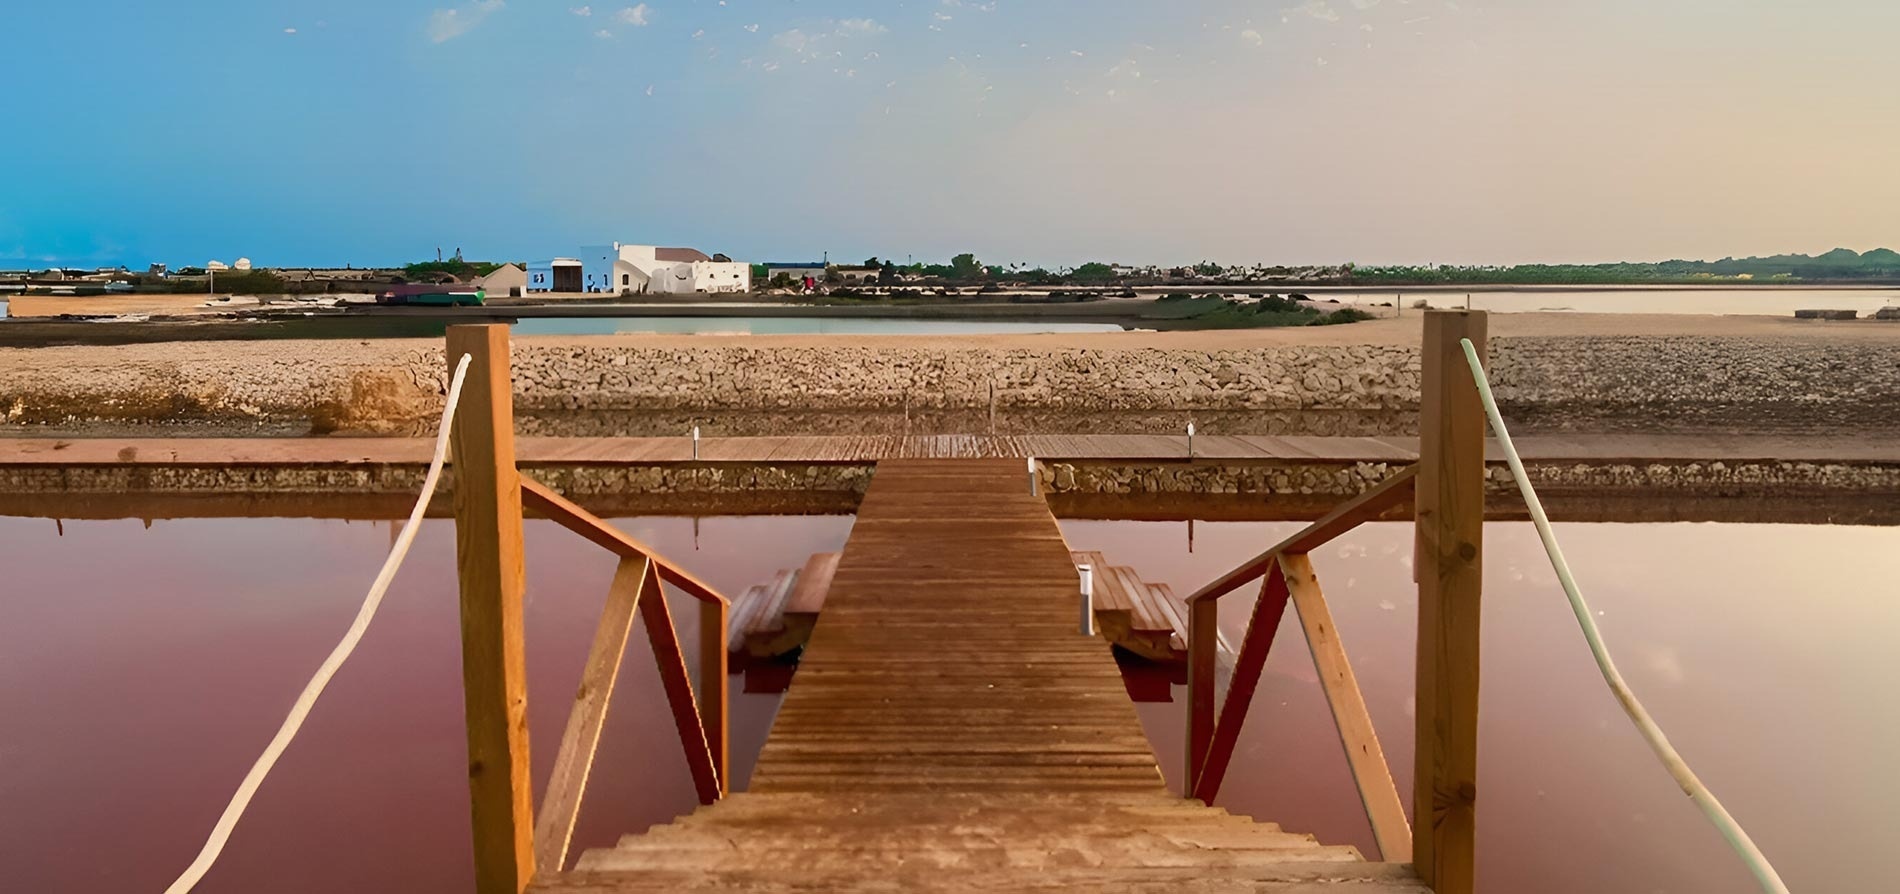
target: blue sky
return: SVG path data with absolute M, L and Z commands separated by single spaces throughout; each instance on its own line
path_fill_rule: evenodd
M 1349 0 L 1165 2 L 1161 0 L 915 0 L 879 3 L 808 0 L 648 0 L 644 3 L 517 0 L 190 0 L 172 5 L 109 0 L 17 1 L 0 8 L 0 33 L 18 36 L 0 58 L 10 129 L 0 144 L 0 267 L 50 263 L 193 263 L 244 256 L 271 265 L 389 264 L 462 248 L 468 257 L 533 259 L 611 240 L 689 245 L 753 260 L 945 256 L 968 249 L 993 262 L 1518 262 L 1704 257 L 1900 244 L 1900 73 L 1892 59 L 1900 5 L 1868 0 L 1596 0 Z

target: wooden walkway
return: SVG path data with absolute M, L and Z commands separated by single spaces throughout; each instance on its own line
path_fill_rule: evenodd
M 1425 893 L 1407 866 L 1363 863 L 1358 853 L 1169 794 L 1106 643 L 1077 631 L 1077 578 L 1070 553 L 1044 501 L 1029 494 L 1024 467 L 1016 460 L 891 460 L 880 463 L 833 577 L 823 613 L 758 763 L 749 789 L 674 822 L 582 855 L 572 873 L 541 872 L 530 890 L 547 892 L 718 891 L 1006 891 L 1119 890 L 1314 892 L 1335 890 Z
M 704 462 L 779 463 L 869 463 L 891 458 L 1035 458 L 1060 461 L 1177 460 L 1188 458 L 1187 439 L 1181 435 L 1081 435 L 795 436 L 706 438 L 698 456 Z M 427 465 L 432 441 L 418 438 L 265 438 L 41 439 L 0 437 L 0 465 Z M 1862 463 L 1900 463 L 1900 442 L 1893 439 L 1706 435 L 1532 435 L 1516 438 L 1525 460 L 1535 462 L 1775 461 Z M 1196 436 L 1192 455 L 1201 460 L 1316 462 L 1415 462 L 1418 456 L 1416 437 Z M 639 465 L 691 462 L 694 450 L 688 437 L 518 438 L 517 461 L 523 467 L 570 465 Z M 1489 459 L 1501 460 L 1493 443 Z

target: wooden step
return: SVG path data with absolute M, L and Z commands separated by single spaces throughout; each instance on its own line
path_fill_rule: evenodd
M 748 894 L 811 894 L 818 891 L 845 894 L 889 894 L 893 892 L 995 894 L 1050 894 L 1054 892 L 1137 892 L 1141 894 L 1432 894 L 1403 864 L 1318 862 L 1284 862 L 1243 867 L 1067 867 L 1027 871 L 964 869 L 948 873 L 930 866 L 881 867 L 875 875 L 856 867 L 834 872 L 799 866 L 684 871 L 647 869 L 629 873 L 572 872 L 539 874 L 528 890 L 545 894 L 712 894 L 716 892 L 744 892 Z
M 743 646 L 745 639 L 745 633 L 753 619 L 762 611 L 767 587 L 759 584 L 748 589 L 734 600 L 728 611 L 727 632 L 727 646 L 729 651 L 735 651 Z
M 779 847 L 695 849 L 670 846 L 639 850 L 599 849 L 587 851 L 575 866 L 576 871 L 641 873 L 656 870 L 698 871 L 703 872 L 776 866 L 797 867 L 800 874 L 857 872 L 876 876 L 895 868 L 935 867 L 946 870 L 981 869 L 1044 870 L 1083 866 L 1101 868 L 1232 868 L 1268 866 L 1279 863 L 1359 863 L 1363 859 L 1354 847 L 1293 844 L 1278 848 L 1199 848 L 1177 845 L 1155 835 L 1105 839 L 1083 835 L 1051 835 L 1039 838 L 995 840 L 975 837 L 947 841 L 896 836 L 837 847 L 805 847 L 790 841 Z
M 796 582 L 797 570 L 784 570 L 778 572 L 768 586 L 759 611 L 750 618 L 746 630 L 748 639 L 766 633 L 782 614 L 784 604 Z

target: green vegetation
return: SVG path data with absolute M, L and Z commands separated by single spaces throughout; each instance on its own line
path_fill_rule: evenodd
M 457 258 L 447 260 L 412 263 L 403 267 L 402 274 L 406 280 L 415 281 L 426 280 L 441 274 L 451 275 L 462 281 L 487 275 L 502 266 L 499 262 L 472 262 Z
M 1713 261 L 1672 260 L 1652 263 L 1625 262 L 1588 265 L 1444 266 L 1347 266 L 1344 271 L 1353 283 L 1399 285 L 1434 284 L 1562 284 L 1691 283 L 1725 279 L 1762 282 L 1900 279 L 1900 253 L 1887 249 L 1875 249 L 1862 254 L 1841 247 L 1817 256 L 1792 254 Z
M 1184 293 L 1170 293 L 1157 299 L 1155 309 L 1143 318 L 1192 324 L 1181 328 L 1225 329 L 1342 324 L 1370 319 L 1371 315 L 1356 308 L 1342 307 L 1329 313 L 1312 308 L 1293 299 L 1269 295 L 1256 300 L 1235 300 L 1214 294 L 1195 296 Z

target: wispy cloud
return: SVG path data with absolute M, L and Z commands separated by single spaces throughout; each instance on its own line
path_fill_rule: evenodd
M 870 18 L 851 18 L 840 20 L 828 20 L 822 23 L 824 30 L 795 28 L 772 35 L 772 43 L 808 61 L 828 57 L 842 57 L 845 42 L 855 38 L 866 38 L 889 32 L 887 27 Z
M 631 7 L 624 8 L 618 12 L 617 19 L 621 22 L 630 26 L 641 27 L 649 25 L 651 12 L 647 3 L 641 3 Z
M 591 6 L 585 5 L 569 9 L 573 15 L 581 17 L 590 17 L 592 14 Z
M 1337 10 L 1333 8 L 1329 0 L 1307 0 L 1299 5 L 1288 8 L 1284 11 L 1289 15 L 1294 14 L 1303 14 L 1314 19 L 1330 22 L 1335 22 L 1339 20 L 1340 16 Z M 1288 17 L 1283 16 L 1283 22 Z
M 433 11 L 429 19 L 426 32 L 432 42 L 441 43 L 460 37 L 476 27 L 491 14 L 504 6 L 504 0 L 474 0 L 470 5 L 453 8 L 440 8 Z
M 1249 45 L 1258 47 L 1264 43 L 1264 37 L 1259 31 L 1250 28 L 1240 32 L 1240 38 Z

